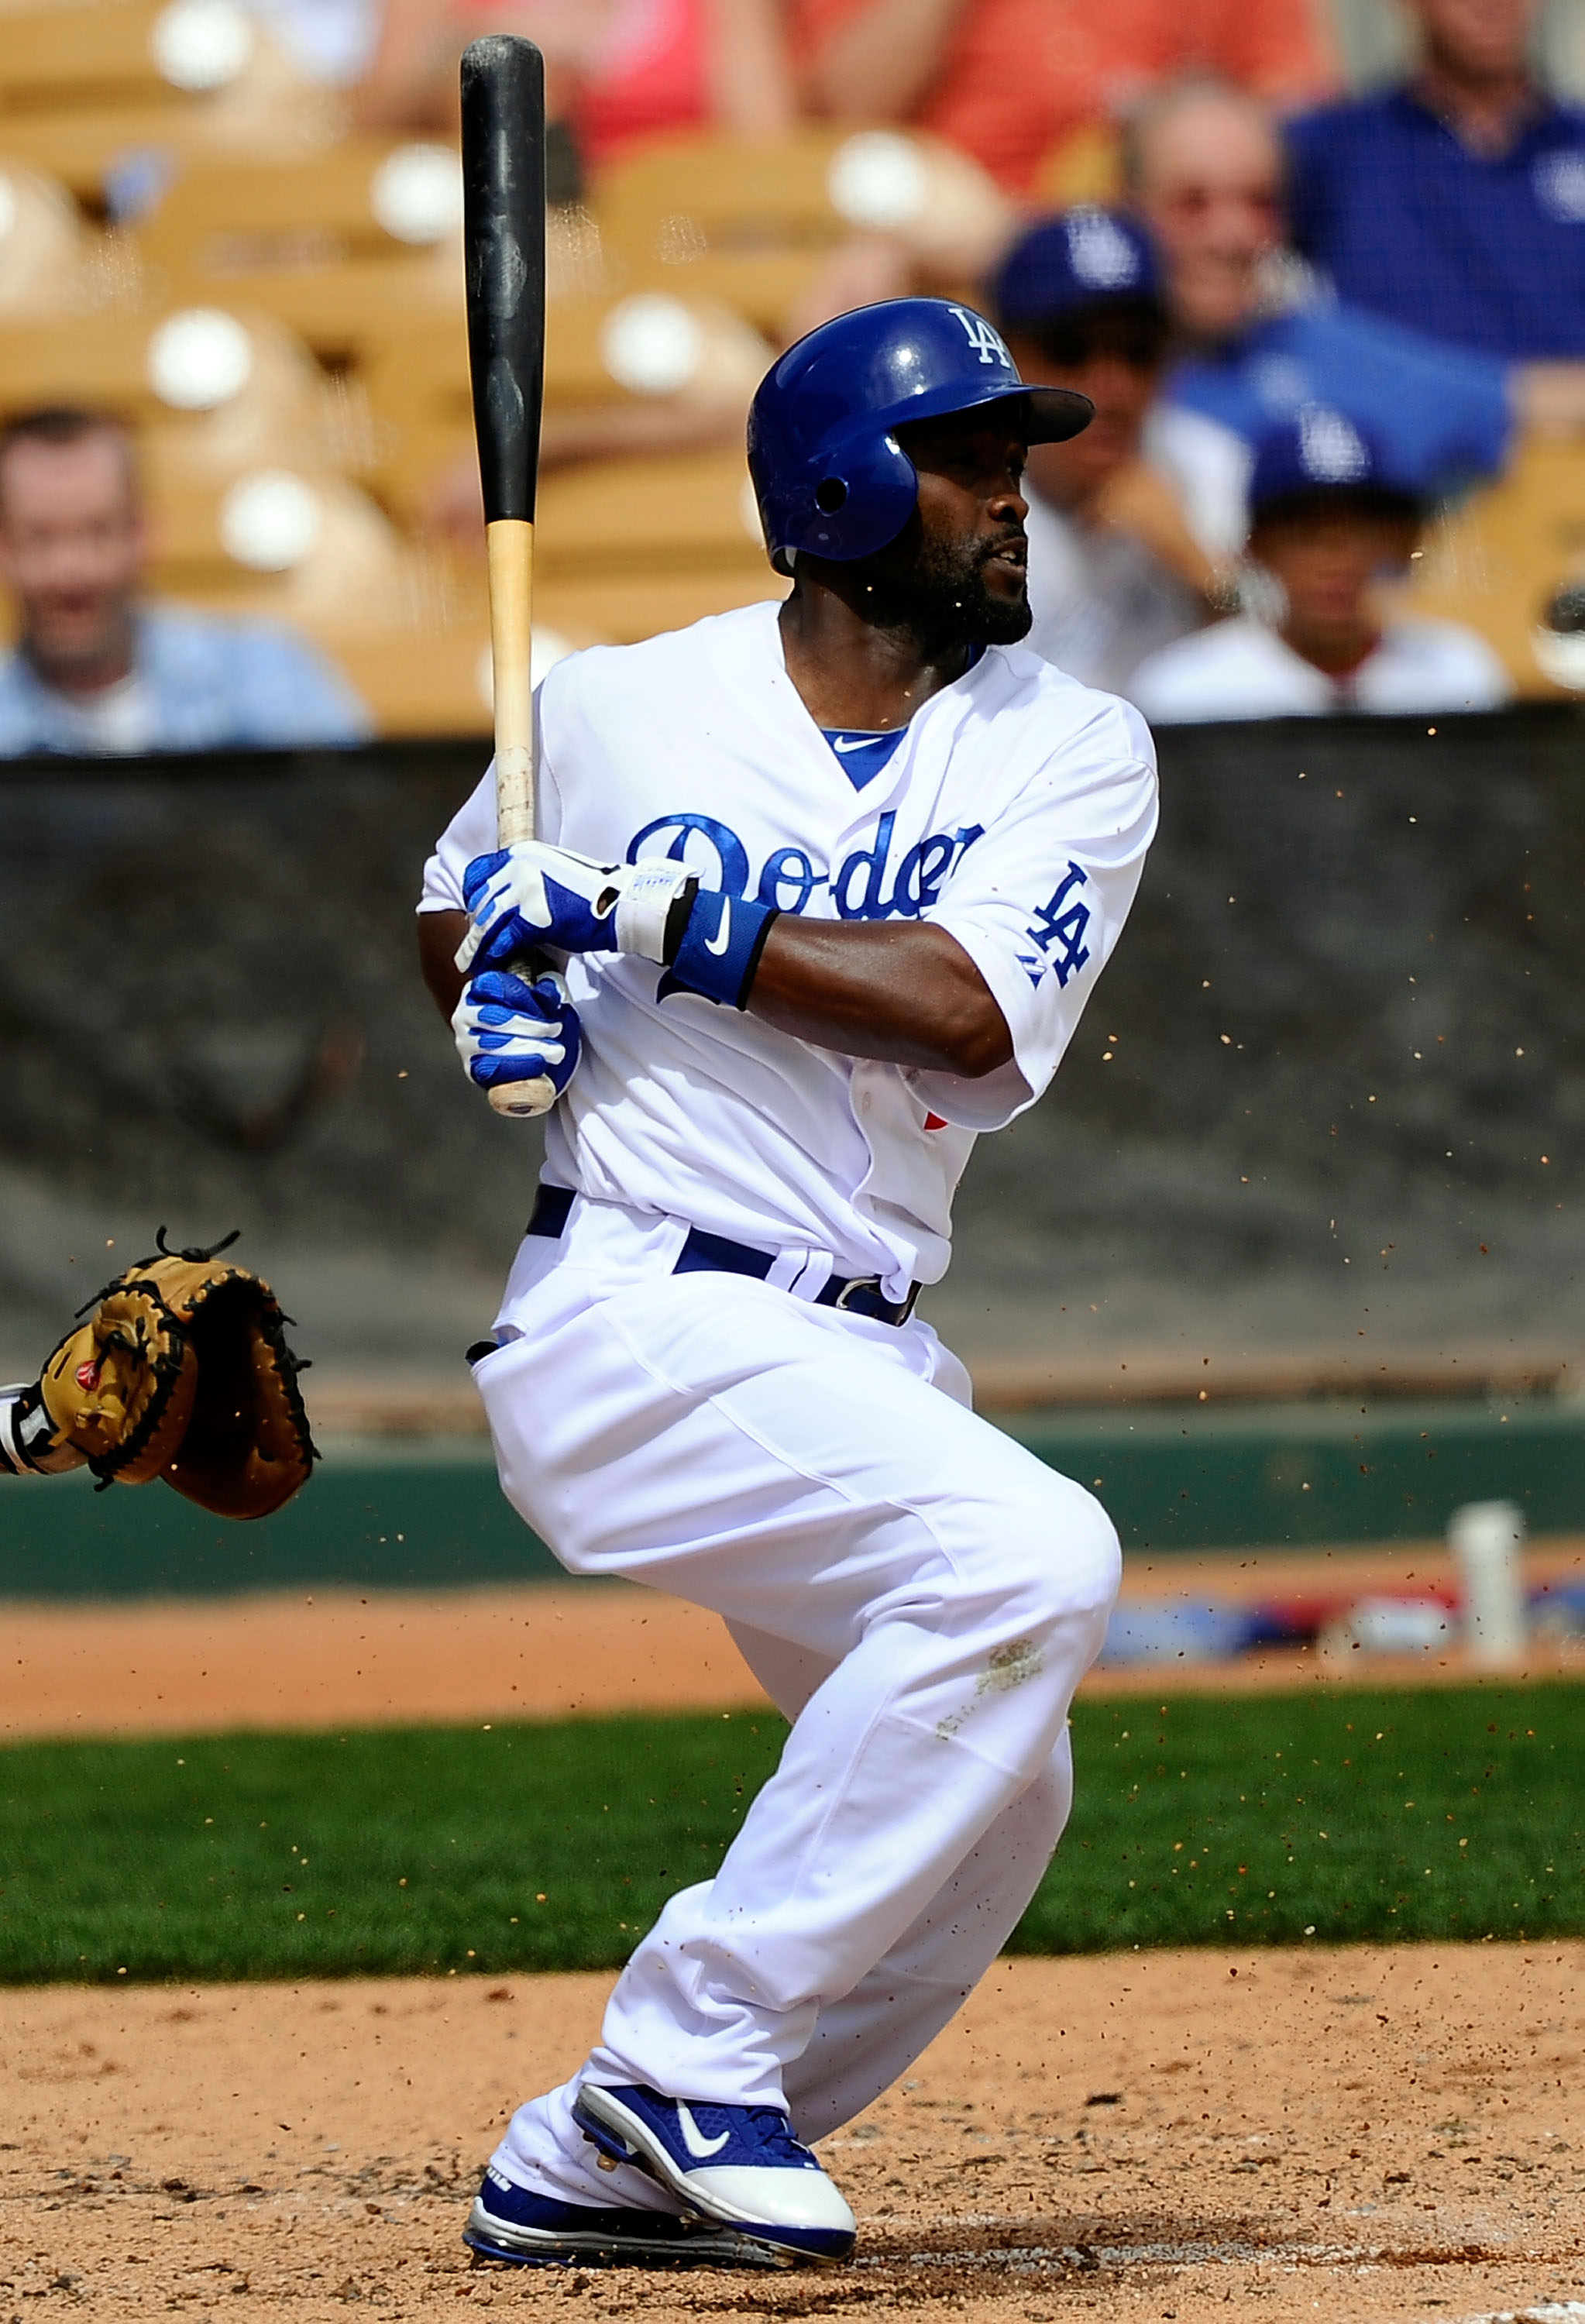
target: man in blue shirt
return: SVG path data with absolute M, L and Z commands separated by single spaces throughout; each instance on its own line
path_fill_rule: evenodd
M 1164 407 L 1149 448 L 1178 484 L 1198 536 L 1212 554 L 1232 558 L 1244 541 L 1249 447 L 1312 403 L 1339 410 L 1382 447 L 1408 490 L 1431 502 L 1499 472 L 1517 424 L 1572 435 L 1585 423 L 1585 372 L 1574 364 L 1507 363 L 1485 353 L 1453 346 L 1329 295 L 1284 246 L 1282 152 L 1265 110 L 1234 90 L 1193 83 L 1165 93 L 1136 118 L 1126 153 L 1131 202 L 1159 246 L 1182 356 L 1166 383 Z
M 1414 0 L 1424 39 L 1420 71 L 1406 85 L 1320 110 L 1290 125 L 1291 217 L 1295 244 L 1347 300 L 1446 341 L 1505 358 L 1585 358 L 1585 111 L 1558 102 L 1534 82 L 1528 60 L 1535 0 Z
M 0 576 L 18 601 L 18 646 L 0 661 L 0 758 L 53 752 L 81 756 L 353 744 L 367 740 L 373 729 L 365 708 L 336 670 L 305 640 L 276 625 L 224 621 L 140 601 L 147 544 L 129 440 L 120 424 L 104 414 L 61 409 L 29 414 L 0 430 Z

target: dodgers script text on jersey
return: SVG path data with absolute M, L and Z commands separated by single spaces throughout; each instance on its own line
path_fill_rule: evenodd
M 1154 752 L 1147 728 L 1128 705 L 1083 687 L 1024 650 L 993 648 L 917 713 L 883 771 L 857 790 L 786 675 L 774 604 L 760 604 L 633 647 L 594 650 L 558 665 L 539 690 L 540 836 L 609 862 L 664 854 L 685 861 L 707 886 L 829 918 L 926 918 L 946 928 L 973 959 L 1008 1022 L 1015 1058 L 986 1079 L 969 1081 L 826 1052 L 678 989 L 645 961 L 602 954 L 573 960 L 567 980 L 585 1027 L 583 1065 L 548 1131 L 548 1177 L 596 1198 L 691 1221 L 703 1229 L 885 1279 L 889 1289 L 939 1279 L 948 1261 L 951 1198 L 977 1131 L 1002 1126 L 1048 1084 L 1130 906 L 1155 822 Z M 487 778 L 452 824 L 427 868 L 424 908 L 460 908 L 465 864 L 495 845 L 493 790 Z

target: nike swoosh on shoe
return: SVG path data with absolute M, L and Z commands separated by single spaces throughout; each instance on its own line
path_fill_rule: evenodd
M 612 2089 L 585 2082 L 580 2089 L 572 2110 L 585 2136 L 606 2155 L 643 2169 L 690 2210 L 765 2240 L 803 2261 L 834 2263 L 850 2257 L 856 2235 L 852 2212 L 814 2154 L 796 2139 L 787 2116 L 779 2108 L 677 2100 L 641 2084 Z M 699 2157 L 693 2142 L 710 2147 L 707 2158 Z

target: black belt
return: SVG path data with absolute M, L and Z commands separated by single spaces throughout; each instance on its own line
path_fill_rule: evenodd
M 772 1255 L 694 1226 L 687 1234 L 673 1270 L 677 1273 L 707 1271 L 733 1273 L 764 1280 L 776 1262 Z M 911 1317 L 921 1286 L 915 1282 L 902 1302 L 885 1297 L 877 1277 L 840 1277 L 833 1274 L 813 1302 L 899 1327 Z M 575 1196 L 570 1189 L 542 1184 L 525 1232 L 532 1236 L 558 1240 L 565 1230 Z

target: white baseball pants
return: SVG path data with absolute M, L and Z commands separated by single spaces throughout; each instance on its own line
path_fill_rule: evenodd
M 568 2109 L 578 2081 L 644 2084 L 693 2100 L 784 2107 L 806 2139 L 847 2121 L 906 2070 L 989 1968 L 1033 1894 L 1064 1825 L 1073 1791 L 1066 1715 L 1075 1687 L 1101 1646 L 1120 1572 L 1117 1535 L 1099 1503 L 969 1410 L 967 1374 L 922 1320 L 892 1328 L 745 1277 L 672 1271 L 687 1226 L 578 1199 L 562 1239 L 524 1240 L 496 1328 L 502 1344 L 475 1367 L 507 1497 L 572 1572 L 643 1582 L 721 1613 L 761 1684 L 794 1723 L 778 1770 L 752 1803 L 714 1878 L 674 1895 L 617 1980 L 596 2050 L 571 2083 L 517 2111 L 495 2160 L 509 2179 L 580 2200 L 661 2205 L 668 2200 L 637 2171 L 600 2172 Z

